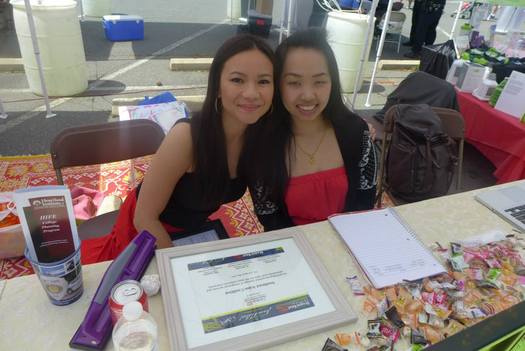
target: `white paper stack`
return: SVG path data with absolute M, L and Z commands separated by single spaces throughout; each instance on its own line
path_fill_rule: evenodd
M 510 76 L 508 81 L 503 90 L 496 104 L 495 109 L 506 113 L 519 119 L 523 119 L 525 115 L 525 74 L 517 71 L 513 71 Z

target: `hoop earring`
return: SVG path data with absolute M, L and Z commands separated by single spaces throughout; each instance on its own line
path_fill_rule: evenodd
M 219 103 L 218 102 L 219 98 L 217 97 L 215 100 L 214 106 L 215 108 L 215 112 L 219 114 L 220 113 L 219 110 L 219 105 L 218 107 Z

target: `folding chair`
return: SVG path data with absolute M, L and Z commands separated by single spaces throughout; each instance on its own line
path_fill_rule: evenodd
M 385 38 L 385 43 L 397 43 L 397 53 L 399 53 L 401 44 L 402 34 L 403 25 L 406 19 L 405 13 L 395 11 L 397 12 L 391 12 L 390 18 L 387 26 L 386 27 L 387 34 L 393 34 L 398 36 L 397 40 L 386 40 Z M 380 23 L 379 28 L 383 29 L 384 25 L 385 19 L 384 14 Z M 377 40 L 376 49 L 377 50 L 379 46 L 379 40 Z
M 460 189 L 462 185 L 462 168 L 464 148 L 464 140 L 465 126 L 463 116 L 457 111 L 452 109 L 436 107 L 431 107 L 441 120 L 444 130 L 458 145 L 458 163 L 456 171 L 456 189 Z M 395 104 L 386 112 L 384 122 L 384 136 L 382 140 L 382 145 L 381 150 L 379 176 L 377 188 L 377 206 L 380 207 L 382 202 L 382 196 L 385 191 L 387 186 L 385 181 L 386 171 L 386 159 L 391 143 L 395 120 Z M 390 197 L 396 206 L 405 202 L 395 198 L 389 194 Z
M 53 139 L 50 149 L 53 166 L 59 184 L 64 184 L 62 168 L 109 163 L 132 159 L 156 153 L 165 135 L 161 127 L 153 121 L 144 119 L 122 121 L 67 128 L 63 130 Z M 81 240 L 88 238 L 100 236 L 109 233 L 115 222 L 118 214 L 117 210 L 90 219 L 82 223 L 78 228 L 79 236 Z M 131 173 L 134 180 L 134 169 L 132 165 Z

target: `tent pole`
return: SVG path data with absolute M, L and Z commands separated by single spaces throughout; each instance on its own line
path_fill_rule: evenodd
M 363 70 L 365 62 L 369 53 L 367 50 L 370 42 L 370 35 L 372 31 L 373 33 L 374 28 L 375 18 L 375 14 L 376 10 L 379 0 L 373 0 L 371 9 L 369 13 L 368 26 L 366 33 L 366 36 L 363 50 L 362 50 L 360 62 L 357 76 L 355 81 L 352 99 L 351 106 L 352 104 L 352 109 L 355 109 L 355 104 L 357 96 L 359 83 L 362 77 Z
M 35 25 L 32 13 L 32 9 L 31 7 L 30 0 L 24 0 L 25 4 L 27 18 L 34 50 L 35 58 L 37 64 L 41 85 L 42 92 L 44 97 L 46 109 L 46 118 L 57 116 L 51 111 L 47 89 L 45 84 L 43 71 L 39 48 L 36 35 Z
M 80 20 L 83 21 L 85 20 L 83 7 L 82 0 L 78 0 L 78 3 L 80 7 Z
M 280 44 L 281 43 L 283 39 L 283 35 L 285 19 L 286 12 L 287 6 L 287 2 L 290 0 L 287 0 L 283 1 L 283 14 L 281 20 L 279 34 L 279 39 L 278 43 Z
M 459 19 L 460 13 L 460 11 L 463 6 L 464 2 L 460 0 L 456 14 L 451 31 L 449 39 L 453 39 L 457 24 Z
M 4 109 L 3 104 L 1 98 L 0 100 L 0 118 L 3 119 L 7 118 L 8 116 Z
M 288 12 L 287 29 L 286 33 L 287 37 L 289 37 L 291 33 L 292 14 L 292 10 L 294 5 L 294 1 L 293 0 L 289 0 L 288 7 Z
M 377 71 L 378 65 L 382 52 L 386 36 L 388 29 L 388 25 L 390 17 L 392 10 L 393 0 L 389 0 L 386 14 L 385 15 L 384 25 L 382 29 L 379 45 L 377 49 L 376 58 L 370 82 L 369 90 L 365 104 L 366 108 L 371 106 L 370 101 L 371 95 L 373 88 L 375 77 Z

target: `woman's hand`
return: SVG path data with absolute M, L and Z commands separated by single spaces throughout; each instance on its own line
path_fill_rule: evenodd
M 170 235 L 164 235 L 160 236 L 155 236 L 157 237 L 156 248 L 159 249 L 169 248 L 173 246 L 173 244 L 169 236 Z

